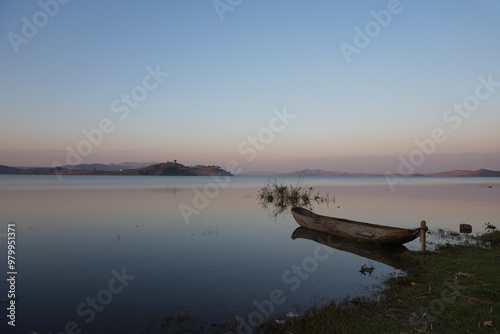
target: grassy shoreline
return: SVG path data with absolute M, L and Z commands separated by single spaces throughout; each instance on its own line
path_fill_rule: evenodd
M 316 333 L 492 333 L 500 333 L 500 230 L 482 236 L 481 240 L 490 247 L 468 246 L 454 246 L 442 247 L 438 252 L 424 253 L 407 252 L 400 256 L 408 264 L 407 275 L 389 279 L 388 288 L 383 298 L 377 302 L 360 299 L 350 300 L 307 311 L 303 316 L 287 320 L 283 325 L 269 321 L 260 328 L 262 333 Z
M 281 334 L 392 333 L 406 334 L 435 333 L 475 333 L 500 333 L 500 230 L 477 237 L 477 243 L 465 245 L 456 245 L 444 244 L 438 251 L 424 253 L 407 251 L 399 255 L 401 261 L 406 263 L 406 276 L 391 277 L 382 284 L 387 287 L 377 300 L 370 300 L 364 297 L 346 300 L 318 308 L 311 308 L 298 317 L 277 317 L 286 320 L 282 323 L 277 323 L 273 318 L 265 322 L 259 327 L 244 328 L 233 322 L 211 324 L 191 316 L 187 313 L 172 314 L 159 318 L 150 319 L 146 325 L 147 333 L 151 332 L 181 334 L 187 333 L 226 334 L 230 333 L 253 334 Z

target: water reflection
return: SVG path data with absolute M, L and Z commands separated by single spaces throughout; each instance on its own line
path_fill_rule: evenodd
M 76 320 L 83 332 L 97 333 L 103 327 L 112 332 L 140 332 L 146 329 L 142 322 L 157 314 L 159 321 L 167 314 L 187 313 L 210 323 L 234 320 L 234 315 L 245 316 L 256 310 L 253 302 L 268 299 L 271 291 L 278 288 L 287 293 L 287 301 L 275 309 L 277 313 L 302 312 L 319 298 L 325 302 L 366 294 L 360 287 L 378 285 L 385 277 L 377 275 L 392 273 L 399 267 L 384 250 L 370 249 L 368 245 L 355 245 L 298 231 L 289 237 L 298 226 L 286 207 L 275 222 L 259 204 L 258 190 L 268 179 L 236 177 L 193 218 L 187 225 L 178 209 L 181 203 L 192 205 L 196 187 L 202 189 L 212 178 L 194 177 L 117 177 L 65 176 L 62 185 L 49 176 L 0 176 L 0 247 L 6 240 L 1 238 L 8 222 L 17 222 L 18 259 L 20 268 L 17 284 L 22 294 L 18 304 L 19 332 L 62 332 L 67 321 Z M 411 181 L 398 187 L 395 193 L 388 191 L 384 179 L 372 180 L 318 178 L 303 180 L 306 187 L 312 186 L 323 194 L 335 194 L 335 206 L 312 202 L 317 213 L 392 226 L 413 227 L 424 218 L 432 228 L 458 229 L 461 222 L 472 225 L 473 233 L 484 229 L 487 222 L 500 227 L 500 181 L 471 182 L 467 180 L 441 183 L 428 180 L 419 185 Z M 106 287 L 112 269 L 121 269 L 136 277 L 89 325 L 76 312 L 76 307 L 88 297 L 96 297 L 97 292 Z M 312 256 L 322 239 L 333 253 L 293 291 L 282 275 Z M 359 267 L 372 261 L 381 262 L 372 276 L 359 275 Z M 405 244 L 411 250 L 420 248 L 417 241 Z M 286 184 L 296 184 L 294 179 L 279 179 Z M 0 291 L 5 291 L 5 280 L 0 286 Z M 268 207 L 272 214 L 274 207 Z
M 335 249 L 353 254 L 388 265 L 394 268 L 401 269 L 405 266 L 398 255 L 408 250 L 404 245 L 380 245 L 369 243 L 354 242 L 351 240 L 308 229 L 300 226 L 299 228 L 295 229 L 291 237 L 293 239 L 308 239 Z

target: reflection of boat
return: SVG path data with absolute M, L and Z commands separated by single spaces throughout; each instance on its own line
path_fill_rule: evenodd
M 291 211 L 294 218 L 299 225 L 314 230 L 341 237 L 350 239 L 368 241 L 383 244 L 403 244 L 413 240 L 419 236 L 421 228 L 411 229 L 400 228 L 373 224 L 354 221 L 341 218 L 329 217 L 316 214 L 306 209 L 298 207 L 294 207 Z
M 292 234 L 292 239 L 307 239 L 315 241 L 319 243 L 339 250 L 344 251 L 382 263 L 386 264 L 394 268 L 401 269 L 405 266 L 403 263 L 396 255 L 408 250 L 404 245 L 381 245 L 369 243 L 365 243 L 353 242 L 352 240 L 339 237 L 302 227 L 298 227 Z

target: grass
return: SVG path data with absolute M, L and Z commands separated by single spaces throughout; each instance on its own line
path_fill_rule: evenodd
M 480 240 L 486 243 L 487 246 L 494 247 L 500 247 L 500 231 L 495 231 L 497 232 L 483 234 L 483 235 L 479 237 Z
M 389 279 L 388 283 L 389 287 L 383 298 L 375 302 L 361 299 L 334 303 L 319 309 L 311 309 L 302 316 L 287 320 L 284 325 L 268 322 L 261 327 L 262 333 L 312 333 L 316 334 L 327 333 L 500 333 L 500 230 L 485 235 L 479 238 L 490 247 L 468 246 L 452 246 L 443 248 L 437 252 L 424 254 L 412 252 L 403 253 L 402 258 L 408 264 L 407 275 Z
M 276 217 L 286 211 L 295 206 L 300 206 L 312 209 L 312 203 L 326 203 L 327 205 L 330 203 L 335 203 L 335 198 L 327 194 L 323 196 L 318 192 L 313 196 L 314 187 L 303 187 L 299 182 L 296 186 L 292 185 L 278 184 L 275 180 L 273 183 L 269 183 L 262 187 L 258 192 L 260 203 L 265 209 L 272 208 L 272 215 Z
M 407 276 L 392 277 L 385 283 L 388 287 L 383 296 L 375 301 L 364 298 L 348 299 L 319 308 L 311 308 L 298 317 L 286 317 L 275 314 L 278 319 L 288 319 L 283 323 L 277 323 L 272 319 L 264 323 L 260 328 L 238 331 L 236 323 L 210 323 L 192 316 L 186 312 L 167 314 L 160 318 L 154 317 L 145 322 L 143 333 L 201 334 L 244 333 L 277 334 L 386 333 L 413 334 L 429 333 L 450 334 L 460 333 L 489 334 L 500 333 L 500 231 L 495 231 L 478 237 L 479 243 L 465 246 L 455 245 L 444 246 L 437 252 L 420 253 L 407 251 L 401 255 L 401 260 L 407 263 Z M 372 267 L 364 265 L 360 269 L 368 274 Z
M 227 323 L 210 324 L 203 320 L 190 315 L 186 310 L 185 312 L 164 314 L 164 316 L 159 319 L 158 317 L 154 316 L 144 321 L 144 330 L 134 332 L 137 334 L 149 334 L 153 333 L 164 334 L 214 334 L 231 333 L 232 329 L 231 330 L 232 325 Z

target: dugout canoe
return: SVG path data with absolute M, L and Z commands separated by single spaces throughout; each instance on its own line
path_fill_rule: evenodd
M 410 229 L 386 226 L 350 220 L 342 218 L 331 217 L 320 215 L 301 207 L 295 207 L 291 210 L 294 218 L 300 226 L 313 230 L 353 240 L 365 241 L 382 244 L 403 244 L 411 241 L 417 238 L 420 234 L 421 228 Z

